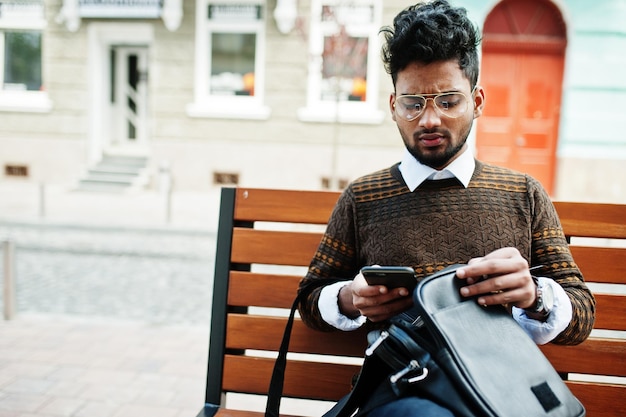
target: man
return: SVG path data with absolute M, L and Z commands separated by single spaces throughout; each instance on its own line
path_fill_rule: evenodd
M 478 31 L 467 17 L 465 9 L 453 7 L 443 0 L 411 6 L 397 15 L 392 27 L 382 28 L 386 41 L 383 50 L 383 60 L 395 86 L 389 100 L 391 114 L 407 149 L 400 163 L 355 180 L 342 194 L 332 214 L 322 241 L 301 284 L 301 288 L 314 288 L 300 306 L 300 313 L 307 325 L 320 330 L 350 330 L 382 322 L 412 307 L 412 296 L 406 288 L 389 289 L 379 285 L 368 286 L 359 270 L 365 265 L 400 265 L 413 267 L 420 279 L 453 263 L 467 264 L 456 275 L 468 283 L 460 290 L 463 297 L 476 297 L 481 305 L 509 304 L 514 317 L 536 343 L 578 344 L 587 338 L 593 325 L 595 302 L 572 258 L 557 215 L 548 195 L 539 183 L 530 176 L 480 162 L 471 155 L 467 141 L 474 119 L 481 115 L 485 102 L 485 92 L 478 82 Z M 380 406 L 369 412 L 368 417 L 387 415 L 453 416 L 448 410 L 426 399 L 407 397 Z M 530 273 L 529 267 L 543 265 L 536 280 Z

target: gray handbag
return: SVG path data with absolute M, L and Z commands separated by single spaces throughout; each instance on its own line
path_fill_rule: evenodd
M 455 265 L 423 279 L 414 291 L 414 309 L 395 317 L 385 329 L 371 332 L 368 337 L 370 343 L 360 375 L 351 393 L 338 402 L 324 417 L 330 417 L 364 415 L 373 408 L 402 396 L 415 395 L 427 398 L 447 408 L 459 417 L 585 417 L 585 409 L 573 395 L 541 351 L 502 306 L 481 307 L 475 300 L 460 297 L 459 290 L 464 283 L 454 273 L 460 265 Z

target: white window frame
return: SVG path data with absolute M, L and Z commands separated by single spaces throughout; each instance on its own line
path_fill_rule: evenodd
M 41 113 L 50 112 L 52 108 L 52 103 L 46 91 L 13 91 L 4 89 L 4 49 L 5 41 L 4 37 L 6 31 L 22 30 L 27 31 L 40 31 L 42 35 L 42 67 L 44 66 L 43 53 L 43 37 L 46 26 L 46 21 L 44 15 L 44 2 L 42 2 L 40 14 L 33 15 L 33 13 L 18 13 L 7 15 L 0 15 L 0 111 L 19 112 L 34 112 Z M 44 76 L 42 68 L 42 78 Z
M 382 11 L 382 0 L 311 0 L 311 8 L 309 46 L 310 58 L 308 68 L 307 99 L 306 107 L 298 109 L 298 119 L 307 122 L 329 122 L 371 124 L 381 124 L 386 114 L 378 108 L 379 85 L 380 75 L 380 49 L 379 34 Z M 347 34 L 352 37 L 368 37 L 367 76 L 367 91 L 366 100 L 361 102 L 349 101 L 330 101 L 321 99 L 322 83 L 322 69 L 324 42 L 324 36 L 328 34 L 328 22 L 321 22 L 323 6 L 342 6 L 353 7 L 365 6 L 373 8 L 372 22 L 367 24 L 363 23 L 338 22 L 345 25 Z
M 187 106 L 187 114 L 192 117 L 239 119 L 268 119 L 271 112 L 269 107 L 264 104 L 265 90 L 265 62 L 267 6 L 265 0 L 196 0 L 196 33 L 194 102 Z M 252 33 L 256 34 L 255 57 L 255 83 L 253 96 L 236 96 L 210 95 L 209 77 L 211 65 L 211 53 L 209 41 L 213 32 L 228 33 Z M 225 22 L 210 22 L 207 16 L 209 4 L 248 4 L 262 6 L 262 18 L 254 22 L 239 22 L 234 20 Z

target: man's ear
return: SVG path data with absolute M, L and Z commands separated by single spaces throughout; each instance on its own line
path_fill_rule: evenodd
M 392 120 L 395 121 L 396 121 L 395 109 L 395 99 L 396 97 L 395 92 L 393 93 L 391 93 L 389 99 L 389 105 L 391 113 Z
M 477 85 L 474 92 L 472 97 L 474 106 L 474 118 L 481 117 L 485 102 L 485 92 L 481 85 Z

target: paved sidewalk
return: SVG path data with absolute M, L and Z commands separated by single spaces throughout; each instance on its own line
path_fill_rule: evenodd
M 194 417 L 203 405 L 208 341 L 208 329 L 203 326 L 155 326 L 142 323 L 89 319 L 64 316 L 30 316 L 19 316 L 13 321 L 0 321 L 0 417 L 143 417 Z

